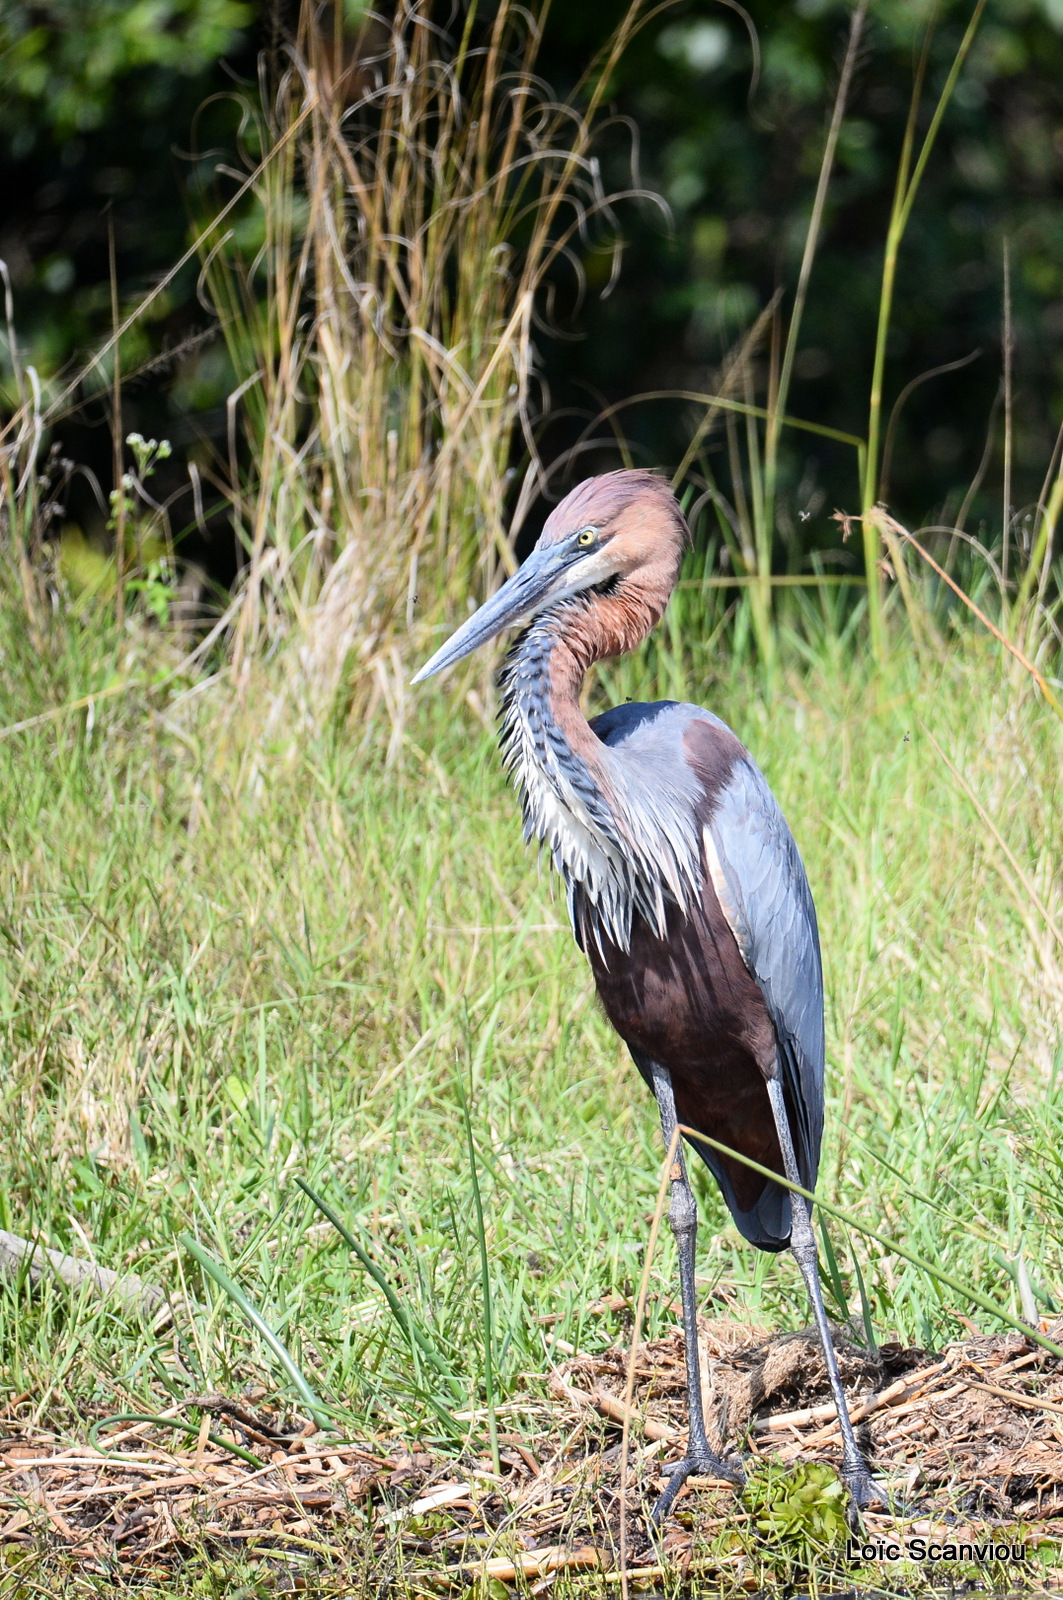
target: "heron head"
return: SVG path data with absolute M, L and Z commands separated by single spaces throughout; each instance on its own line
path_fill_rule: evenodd
M 684 549 L 691 542 L 686 522 L 667 481 L 646 470 L 622 470 L 587 479 L 575 487 L 550 515 L 534 548 L 517 572 L 452 635 L 411 681 L 416 684 L 454 664 L 509 627 L 526 623 L 537 615 L 583 594 L 591 605 L 609 599 L 638 612 L 644 633 L 660 618 L 677 579 Z

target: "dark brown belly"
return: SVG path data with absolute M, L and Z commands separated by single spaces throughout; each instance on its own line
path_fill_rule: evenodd
M 763 995 L 746 967 L 710 886 L 706 886 L 705 903 L 686 918 L 672 907 L 663 941 L 638 917 L 633 925 L 630 951 L 624 953 L 606 943 L 604 959 L 592 938 L 586 941 L 595 982 L 606 1014 L 620 1036 L 634 1051 L 670 1069 L 679 1121 L 782 1174 L 783 1164 L 765 1083 L 775 1064 L 775 1034 Z M 766 1181 L 738 1161 L 720 1156 L 742 1209 L 754 1207 Z

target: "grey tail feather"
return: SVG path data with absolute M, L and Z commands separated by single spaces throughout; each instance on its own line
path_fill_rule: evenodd
M 693 1148 L 713 1174 L 737 1228 L 744 1238 L 758 1248 L 770 1252 L 780 1252 L 789 1246 L 791 1231 L 791 1214 L 789 1193 L 780 1185 L 767 1180 L 754 1208 L 743 1212 L 737 1201 L 732 1184 L 716 1152 L 696 1138 L 684 1136 L 685 1142 Z M 652 1089 L 652 1066 L 648 1057 L 629 1045 L 630 1053 L 642 1077 Z
M 770 1252 L 778 1252 L 788 1248 L 791 1232 L 791 1212 L 788 1192 L 780 1185 L 767 1181 L 754 1207 L 745 1212 L 740 1208 L 731 1183 L 717 1153 L 697 1139 L 687 1138 L 688 1142 L 706 1164 L 716 1180 L 735 1225 L 744 1238 L 759 1249 Z

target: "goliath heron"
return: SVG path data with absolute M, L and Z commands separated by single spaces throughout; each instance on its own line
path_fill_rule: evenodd
M 503 668 L 502 747 L 521 794 L 526 837 L 547 844 L 566 886 L 574 935 L 588 957 L 602 1005 L 657 1100 L 666 1145 L 680 1122 L 811 1191 L 816 1182 L 823 1118 L 824 1029 L 822 971 L 815 909 L 797 846 L 764 777 L 732 731 L 715 715 L 694 705 L 666 701 L 618 706 L 586 722 L 579 705 L 580 686 L 591 663 L 632 650 L 659 621 L 676 583 L 690 531 L 669 486 L 650 471 L 624 469 L 581 482 L 552 512 L 528 560 L 423 666 L 414 683 L 450 667 L 510 625 L 525 624 Z M 853 1432 L 823 1303 L 809 1207 L 804 1199 L 689 1134 L 687 1138 L 714 1175 L 742 1237 L 766 1252 L 790 1248 L 808 1287 L 843 1438 L 842 1472 L 855 1513 L 879 1497 Z M 697 1342 L 695 1282 L 696 1207 L 680 1146 L 671 1173 L 670 1220 L 678 1248 L 689 1412 L 688 1447 L 652 1512 L 658 1523 L 691 1473 L 743 1482 L 741 1470 L 711 1451 L 704 1427 Z

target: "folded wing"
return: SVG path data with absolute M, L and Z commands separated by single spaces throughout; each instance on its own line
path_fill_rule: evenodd
M 750 756 L 740 745 L 724 776 L 719 761 L 699 759 L 706 746 L 718 743 L 721 724 L 705 715 L 704 723 L 691 723 L 686 734 L 695 767 L 705 769 L 703 823 L 706 864 L 723 911 L 747 967 L 763 993 L 776 1033 L 778 1066 L 782 1076 L 802 1183 L 813 1189 L 818 1168 L 823 1118 L 824 1034 L 822 965 L 815 908 L 798 848 L 768 784 Z

